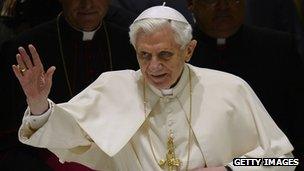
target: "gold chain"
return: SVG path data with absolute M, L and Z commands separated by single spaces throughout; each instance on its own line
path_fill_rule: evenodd
M 61 12 L 57 15 L 56 22 L 57 31 L 59 46 L 59 48 L 62 62 L 65 76 L 68 88 L 71 98 L 73 97 L 73 94 L 70 81 L 67 70 L 66 63 L 64 56 L 63 49 L 61 33 L 60 34 L 59 20 L 61 16 L 62 12 Z M 102 21 L 102 25 L 103 25 L 106 37 L 107 45 L 108 55 L 109 53 L 110 70 L 113 70 L 112 60 L 112 56 L 110 42 L 106 25 L 105 26 L 105 22 Z
M 176 97 L 182 108 L 184 112 L 189 126 L 188 137 L 188 149 L 186 167 L 186 171 L 188 171 L 190 155 L 191 134 L 192 126 L 191 127 L 192 114 L 192 85 L 191 72 L 189 67 L 188 66 L 189 72 L 189 87 L 190 99 L 190 103 L 189 120 L 186 113 L 179 99 Z M 165 161 L 164 160 L 160 160 L 158 161 L 155 154 L 155 151 L 152 145 L 152 142 L 149 131 L 148 133 L 148 136 L 150 148 L 154 159 L 160 166 L 164 164 Z M 147 115 L 147 112 L 146 108 L 147 103 L 146 98 L 146 83 L 144 78 L 143 82 L 143 86 L 144 108 L 145 115 L 147 120 L 148 113 Z M 168 144 L 171 143 L 173 143 L 172 134 L 170 133 L 168 140 Z M 151 128 L 150 123 L 151 122 L 147 121 L 148 125 L 148 128 Z M 176 159 L 173 161 L 179 162 L 178 159 L 173 158 Z M 177 166 L 177 163 L 176 164 Z

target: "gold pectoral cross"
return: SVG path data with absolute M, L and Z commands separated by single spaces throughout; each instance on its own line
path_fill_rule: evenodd
M 175 155 L 175 148 L 173 139 L 173 135 L 171 132 L 169 138 L 168 136 L 167 146 L 167 150 L 168 150 L 166 155 L 166 159 L 163 159 L 159 161 L 159 165 L 162 167 L 166 165 L 167 165 L 168 169 L 168 171 L 173 171 L 178 169 L 181 164 L 181 163 L 180 159 L 176 158 Z

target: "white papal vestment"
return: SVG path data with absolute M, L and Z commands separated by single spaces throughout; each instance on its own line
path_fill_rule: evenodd
M 173 133 L 176 155 L 182 162 L 181 170 L 184 170 L 187 162 L 188 148 L 189 115 L 190 111 L 190 88 L 189 71 L 191 76 L 192 94 L 192 110 L 189 169 L 204 166 L 209 167 L 226 165 L 236 157 L 281 157 L 292 152 L 293 148 L 288 139 L 272 120 L 255 94 L 246 82 L 235 76 L 223 72 L 199 68 L 186 64 L 182 76 L 175 87 L 169 90 L 161 91 L 150 85 L 145 85 L 140 71 L 125 70 L 104 73 L 99 78 L 83 91 L 68 102 L 61 104 L 55 104 L 50 101 L 51 108 L 47 113 L 40 116 L 31 116 L 28 108 L 19 131 L 19 138 L 21 142 L 33 146 L 47 148 L 58 156 L 61 162 L 74 161 L 98 170 L 108 170 L 153 171 L 162 170 L 155 160 L 164 159 L 167 152 L 167 140 L 170 129 Z M 233 166 L 233 170 L 292 170 L 292 168 L 281 167 L 276 169 L 269 167 L 237 167 Z

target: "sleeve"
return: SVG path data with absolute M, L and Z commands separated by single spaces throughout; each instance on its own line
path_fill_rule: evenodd
M 50 105 L 50 109 L 45 113 L 40 116 L 31 116 L 28 108 L 26 111 L 23 120 L 23 122 L 18 132 L 19 140 L 23 143 L 28 145 L 42 148 L 46 148 L 55 154 L 59 159 L 61 163 L 68 162 L 76 162 L 97 170 L 114 170 L 115 166 L 111 158 L 107 155 L 99 148 L 79 125 L 73 117 L 66 111 L 60 107 L 49 100 Z
M 81 128 L 72 116 L 67 112 L 62 109 L 55 104 L 53 102 L 49 101 L 51 105 L 50 109 L 45 113 L 40 116 L 34 116 L 30 115 L 30 111 L 31 110 L 27 109 L 24 116 L 23 121 L 18 133 L 19 139 L 21 142 L 29 145 L 44 148 L 65 148 L 69 149 L 74 148 L 78 146 L 90 146 L 92 142 L 88 136 Z
M 243 98 L 242 102 L 241 102 L 243 106 L 247 106 L 247 110 L 251 112 L 250 120 L 254 123 L 258 138 L 257 144 L 255 148 L 243 155 L 237 158 L 293 158 L 292 151 L 293 147 L 284 133 L 280 129 L 273 120 L 266 110 L 263 105 L 249 85 L 245 82 L 244 80 L 239 92 L 241 96 L 238 97 Z M 265 166 L 262 164 L 259 166 L 234 166 L 233 161 L 227 165 L 234 171 L 239 171 L 243 170 L 254 171 L 290 171 L 295 170 L 295 166 Z
M 25 111 L 24 116 L 22 122 L 23 124 L 28 126 L 28 128 L 32 130 L 36 130 L 43 126 L 47 121 L 50 115 L 52 108 L 54 104 L 51 100 L 48 100 L 49 105 L 49 109 L 44 113 L 40 115 L 31 115 L 31 112 L 29 108 Z

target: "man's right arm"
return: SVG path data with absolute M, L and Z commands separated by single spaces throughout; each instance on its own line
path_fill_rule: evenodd
M 39 115 L 45 112 L 49 107 L 47 99 L 52 85 L 52 77 L 56 68 L 53 66 L 51 67 L 45 72 L 43 65 L 41 62 L 39 55 L 33 45 L 28 46 L 30 53 L 30 57 L 23 47 L 18 48 L 19 53 L 16 55 L 17 65 L 13 65 L 12 68 L 16 77 L 17 77 L 22 88 L 25 94 L 27 99 L 27 103 L 33 115 Z
M 27 125 L 28 128 L 34 131 L 34 130 L 38 130 L 40 128 L 47 122 L 52 110 L 54 103 L 50 100 L 48 100 L 48 108 L 44 113 L 37 115 L 32 114 L 32 112 L 29 107 L 25 112 L 24 115 L 22 122 L 23 125 Z

